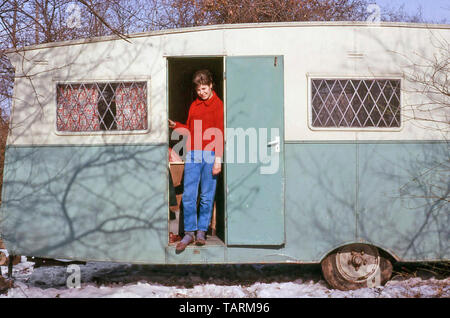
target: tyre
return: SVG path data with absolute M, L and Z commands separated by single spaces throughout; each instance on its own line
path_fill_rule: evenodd
M 9 263 L 10 259 L 5 253 L 0 251 L 0 266 L 7 266 Z M 21 256 L 14 256 L 13 259 L 13 265 L 16 265 L 20 263 L 21 261 Z
M 327 255 L 321 264 L 323 276 L 330 286 L 336 289 L 343 290 L 353 290 L 366 287 L 372 287 L 384 285 L 391 277 L 393 268 L 391 262 L 388 257 L 381 253 L 376 247 L 365 244 L 352 244 L 340 248 Z

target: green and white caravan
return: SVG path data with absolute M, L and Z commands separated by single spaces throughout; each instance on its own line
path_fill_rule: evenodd
M 301 22 L 210 26 L 158 31 L 129 35 L 126 40 L 112 36 L 31 46 L 9 52 L 8 57 L 16 70 L 10 132 L 7 141 L 1 211 L 1 237 L 10 254 L 85 261 L 106 261 L 144 264 L 313 263 L 322 263 L 323 275 L 332 286 L 343 289 L 382 284 L 391 277 L 393 261 L 429 261 L 448 260 L 450 255 L 448 194 L 450 189 L 448 130 L 449 108 L 439 107 L 436 97 L 425 93 L 421 82 L 423 61 L 438 61 L 442 53 L 438 43 L 450 43 L 450 26 L 394 23 L 334 22 Z M 190 246 L 178 255 L 169 239 L 169 147 L 175 146 L 167 119 L 185 121 L 192 96 L 190 81 L 193 72 L 202 67 L 214 73 L 217 94 L 224 100 L 225 122 L 225 157 L 216 199 L 215 231 L 204 247 Z M 237 160 L 244 144 L 245 160 Z

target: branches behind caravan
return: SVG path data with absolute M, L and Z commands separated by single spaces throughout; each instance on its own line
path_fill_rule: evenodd
M 408 92 L 420 97 L 417 102 L 406 105 L 412 115 L 414 122 L 425 128 L 435 130 L 441 133 L 447 141 L 450 129 L 450 43 L 442 37 L 430 31 L 431 44 L 436 48 L 436 53 L 431 56 L 424 56 L 418 53 L 413 54 L 410 56 L 403 56 L 407 60 L 409 65 L 405 74 L 406 79 L 410 85 L 406 89 Z

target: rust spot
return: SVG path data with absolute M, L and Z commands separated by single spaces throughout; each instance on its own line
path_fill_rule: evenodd
M 200 254 L 200 251 L 198 250 L 194 250 L 193 253 L 196 254 Z

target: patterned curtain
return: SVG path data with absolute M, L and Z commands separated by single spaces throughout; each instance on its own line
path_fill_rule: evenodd
M 57 131 L 64 131 L 74 132 L 85 131 L 98 131 L 100 128 L 97 108 L 98 98 L 98 91 L 94 84 L 64 84 L 57 86 Z
M 116 115 L 117 129 L 126 131 L 131 130 L 143 130 L 147 129 L 147 104 L 146 83 L 121 83 L 116 90 Z
M 120 83 L 111 83 L 69 84 L 61 84 L 57 85 L 57 130 L 71 132 L 85 132 L 107 130 L 116 130 L 123 131 L 144 130 L 148 128 L 147 119 L 147 87 L 146 82 Z

